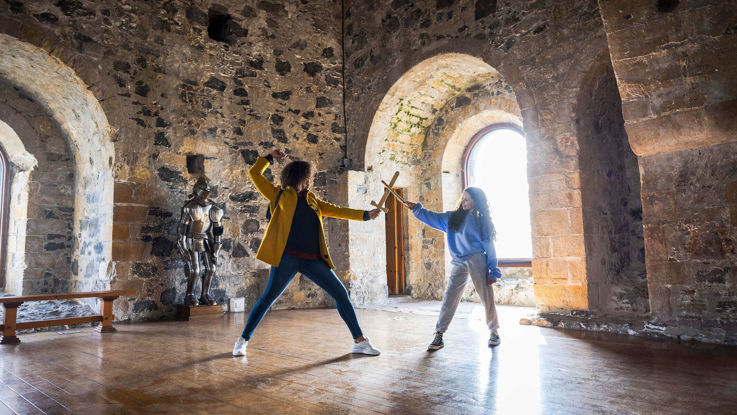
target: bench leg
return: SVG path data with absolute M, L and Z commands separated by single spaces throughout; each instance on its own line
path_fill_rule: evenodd
M 0 344 L 19 344 L 20 340 L 16 335 L 16 327 L 17 309 L 22 303 L 3 303 L 4 309 L 2 339 L 0 340 Z
M 97 331 L 101 333 L 115 332 L 116 330 L 112 325 L 114 317 L 113 312 L 113 301 L 119 297 L 115 296 L 113 297 L 102 297 L 102 301 L 100 305 L 100 313 L 102 317 L 101 324 L 97 327 Z

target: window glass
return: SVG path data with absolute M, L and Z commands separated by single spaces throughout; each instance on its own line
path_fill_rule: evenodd
M 491 129 L 476 140 L 468 155 L 466 167 L 467 186 L 478 186 L 485 192 L 490 204 L 492 217 L 497 233 L 496 247 L 498 259 L 513 258 L 532 258 L 531 230 L 527 175 L 527 163 L 525 139 L 522 134 L 510 128 Z

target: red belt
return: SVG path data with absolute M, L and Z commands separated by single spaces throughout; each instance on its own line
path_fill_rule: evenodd
M 285 253 L 298 258 L 303 259 L 317 260 L 321 259 L 321 258 L 320 254 L 314 253 L 307 253 L 299 252 L 288 249 L 283 252 Z

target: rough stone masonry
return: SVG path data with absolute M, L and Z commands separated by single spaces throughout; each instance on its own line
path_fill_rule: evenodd
M 503 1 L 464 0 L 166 1 L 13 0 L 0 3 L 0 28 L 8 60 L 14 52 L 36 50 L 38 61 L 72 74 L 65 84 L 48 85 L 41 79 L 29 80 L 21 63 L 3 75 L 3 82 L 26 85 L 25 90 L 7 88 L 0 99 L 0 118 L 15 130 L 39 163 L 29 174 L 27 240 L 17 251 L 27 254 L 23 289 L 40 291 L 80 287 L 137 289 L 138 296 L 115 303 L 118 319 L 170 318 L 186 283 L 174 245 L 178 211 L 199 171 L 195 159 L 216 186 L 213 198 L 225 206 L 225 258 L 212 285 L 218 301 L 241 296 L 251 305 L 263 289 L 268 269 L 254 258 L 264 226 L 265 203 L 244 175 L 249 164 L 276 146 L 316 163 L 315 189 L 329 200 L 360 208 L 374 196 L 379 159 L 402 165 L 410 196 L 440 210 L 452 195 L 438 193 L 460 186 L 459 175 L 442 179 L 449 156 L 460 157 L 455 133 L 473 125 L 469 120 L 513 123 L 523 129 L 527 140 L 535 302 L 539 313 L 564 326 L 651 334 L 737 344 L 737 273 L 735 267 L 737 96 L 737 2 L 666 0 L 642 2 L 625 0 Z M 340 275 L 357 301 L 381 301 L 386 296 L 382 266 L 383 234 L 379 223 L 345 223 L 328 220 L 329 243 Z M 442 291 L 444 274 L 442 235 L 408 229 L 408 283 L 413 296 L 435 298 Z M 329 298 L 300 276 L 276 305 L 280 307 L 311 307 L 331 304 Z M 403 77 L 419 67 L 431 68 L 444 68 L 434 75 L 438 88 L 416 88 L 388 96 L 412 83 Z M 81 108 L 99 108 L 105 119 L 88 125 L 106 126 L 92 135 L 72 126 L 95 119 Z M 371 129 L 382 122 L 400 132 L 385 142 L 369 140 Z M 381 118 L 382 101 L 396 98 L 407 117 Z M 73 106 L 47 99 L 73 90 L 90 99 Z M 115 189 L 100 195 L 95 172 L 110 170 Z M 99 139 L 99 148 L 80 148 L 80 137 Z M 94 218 L 107 216 L 111 209 L 111 230 Z M 112 153 L 102 161 L 79 154 L 103 154 Z M 65 164 L 75 168 L 74 178 L 62 173 Z M 80 203 L 100 211 L 78 212 Z M 39 144 L 53 150 L 40 155 Z M 17 275 L 5 273 L 6 285 Z

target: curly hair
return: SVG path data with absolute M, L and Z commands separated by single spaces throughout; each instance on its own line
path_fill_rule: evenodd
M 496 240 L 496 231 L 492 221 L 488 201 L 483 190 L 477 187 L 469 187 L 464 190 L 464 193 L 468 193 L 474 202 L 474 211 L 477 212 L 477 216 L 480 220 L 483 235 L 488 235 L 492 240 Z M 461 197 L 456 208 L 450 215 L 448 229 L 455 231 L 459 230 L 469 213 L 469 211 L 463 209 L 462 204 L 462 197 Z
M 295 160 L 286 165 L 281 172 L 280 177 L 280 181 L 283 189 L 289 186 L 295 189 L 306 180 L 311 180 L 313 172 L 313 168 L 310 162 L 299 160 Z

